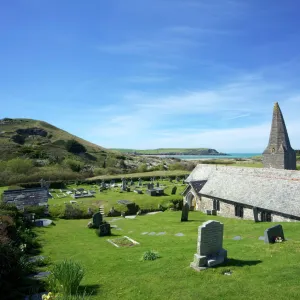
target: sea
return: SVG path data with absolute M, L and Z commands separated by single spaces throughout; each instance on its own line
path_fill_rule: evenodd
M 260 153 L 227 153 L 227 155 L 159 155 L 159 157 L 171 157 L 180 159 L 185 160 L 194 160 L 213 159 L 238 159 L 236 158 L 244 159 L 251 158 L 255 156 L 259 156 L 263 154 Z

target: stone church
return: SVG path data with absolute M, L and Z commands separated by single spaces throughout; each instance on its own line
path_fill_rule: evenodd
M 272 221 L 276 222 L 285 221 L 300 221 L 300 172 L 296 170 L 296 155 L 290 144 L 289 138 L 283 116 L 278 103 L 274 104 L 273 116 L 269 142 L 267 147 L 263 153 L 263 162 L 264 168 L 248 168 L 198 164 L 185 181 L 189 184 L 183 193 L 184 203 L 188 203 L 190 210 L 198 210 L 208 214 L 258 221 Z

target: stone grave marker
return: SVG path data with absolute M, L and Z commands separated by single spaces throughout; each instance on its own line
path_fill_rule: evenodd
M 103 221 L 102 214 L 99 212 L 98 212 L 94 214 L 93 217 L 93 223 L 94 227 L 99 228 L 99 227 L 102 223 Z
M 159 182 L 157 180 L 156 187 L 159 187 Z
M 282 226 L 280 225 L 276 225 L 274 226 L 269 228 L 265 230 L 264 235 L 264 242 L 267 243 L 275 243 L 275 239 L 277 238 L 281 238 L 283 242 L 285 240 Z
M 210 221 L 205 222 L 200 226 L 198 227 L 198 231 L 197 252 L 194 256 L 194 261 L 189 265 L 193 268 L 198 271 L 223 263 L 227 256 L 227 251 L 222 248 L 223 244 L 223 236 L 224 224 L 217 221 L 210 220 Z
M 111 235 L 111 231 L 110 224 L 108 223 L 104 223 L 100 225 L 99 228 L 99 235 L 102 236 L 106 236 Z
M 187 202 L 183 205 L 182 209 L 181 222 L 189 221 L 188 220 L 189 208 L 189 204 Z
M 177 188 L 175 185 L 172 189 L 171 194 L 174 195 L 176 194 Z

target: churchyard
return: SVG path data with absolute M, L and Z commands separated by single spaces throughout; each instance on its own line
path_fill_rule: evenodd
M 179 180 L 172 180 L 156 178 L 153 182 L 154 188 L 162 188 L 164 193 L 160 196 L 152 196 L 146 192 L 151 181 L 140 180 L 140 184 L 136 178 L 131 185 L 130 179 L 127 179 L 126 187 L 130 189 L 130 191 L 123 191 L 121 181 L 116 181 L 111 185 L 112 181 L 110 180 L 100 182 L 96 185 L 92 184 L 69 185 L 62 189 L 50 189 L 52 197 L 48 201 L 50 214 L 57 216 L 64 210 L 66 204 L 70 204 L 83 210 L 86 211 L 91 208 L 93 212 L 98 211 L 99 206 L 103 204 L 105 213 L 108 213 L 113 206 L 118 211 L 126 211 L 125 207 L 117 202 L 120 200 L 127 200 L 138 205 L 141 210 L 145 210 L 154 211 L 159 209 L 159 205 L 162 205 L 167 208 L 170 208 L 170 200 L 178 201 L 182 200 L 181 194 L 187 185 L 183 183 L 183 177 L 177 179 Z M 88 197 L 74 198 L 74 189 Z M 171 194 L 175 186 L 176 188 L 175 194 Z M 100 188 L 104 182 L 105 186 L 105 189 Z M 137 192 L 139 191 L 143 192 L 140 194 Z
M 61 189 L 50 189 L 53 198 L 48 200 L 50 214 L 55 225 L 33 228 L 41 246 L 39 255 L 48 263 L 38 268 L 42 273 L 48 275 L 53 265 L 67 259 L 77 262 L 84 268 L 85 272 L 78 294 L 85 292 L 92 295 L 83 299 L 239 299 L 297 299 L 299 294 L 299 269 L 296 262 L 300 260 L 300 239 L 298 233 L 300 226 L 298 222 L 282 223 L 286 242 L 270 244 L 264 242 L 264 231 L 278 223 L 257 222 L 226 218 L 210 215 L 195 211 L 186 212 L 184 216 L 172 203 L 183 199 L 181 195 L 186 186 L 181 179 L 171 181 L 167 178 L 158 181 L 165 194 L 161 196 L 152 196 L 147 192 L 150 182 L 142 180 L 140 187 L 137 178 L 132 185 L 128 179 L 126 189 L 119 180 L 114 183 L 107 181 L 93 185 L 68 185 Z M 219 265 L 203 270 L 191 265 L 197 263 L 197 254 L 203 255 L 199 250 L 198 227 L 211 219 L 223 223 L 223 247 L 227 252 L 227 260 Z M 112 207 L 121 212 L 125 211 L 126 200 L 136 204 L 145 212 L 141 215 L 130 215 L 109 217 L 105 216 L 103 220 L 110 224 L 111 236 L 97 236 L 96 230 L 87 226 L 92 219 L 65 219 L 59 218 L 59 212 L 63 212 L 67 204 L 85 211 L 92 210 L 94 214 L 99 208 L 107 214 Z M 159 258 L 152 261 L 141 261 L 142 256 L 149 250 L 159 253 Z M 87 197 L 74 199 L 74 189 L 81 195 L 90 195 Z M 140 188 L 142 195 L 133 191 Z M 165 212 L 157 212 L 161 206 Z M 175 186 L 177 192 L 171 194 Z M 213 258 L 207 255 L 208 261 Z M 157 185 L 156 179 L 153 186 Z
M 87 220 L 55 220 L 56 226 L 35 229 L 42 245 L 42 255 L 50 260 L 50 265 L 41 268 L 46 272 L 52 264 L 67 258 L 80 263 L 85 268 L 85 276 L 81 285 L 81 290 L 93 291 L 92 299 L 297 299 L 299 295 L 299 269 L 297 262 L 300 258 L 299 246 L 300 239 L 298 234 L 300 223 L 282 223 L 287 241 L 281 243 L 269 244 L 264 243 L 263 236 L 266 229 L 276 224 L 254 222 L 206 215 L 200 212 L 189 212 L 189 222 L 180 222 L 181 211 L 167 211 L 159 213 L 137 216 L 133 219 L 116 217 L 104 218 L 113 225 L 111 237 L 98 237 L 93 229 L 87 229 Z M 190 267 L 197 249 L 198 227 L 208 220 L 217 220 L 224 224 L 223 246 L 227 251 L 228 260 L 223 264 L 198 272 Z M 158 252 L 160 256 L 156 261 L 141 261 L 142 254 L 148 250 L 153 250 Z M 116 247 L 107 239 L 121 239 L 126 236 L 140 244 L 124 243 L 123 247 Z

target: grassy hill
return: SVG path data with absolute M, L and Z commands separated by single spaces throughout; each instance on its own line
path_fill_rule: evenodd
M 223 154 L 221 153 L 220 153 L 214 149 L 206 148 L 166 148 L 150 149 L 146 150 L 128 149 L 123 149 L 116 148 L 110 150 L 115 150 L 120 152 L 123 153 L 129 153 L 141 155 L 214 155 Z
M 184 169 L 188 163 L 184 163 L 180 164 L 177 160 L 135 156 L 122 153 L 99 146 L 71 134 L 48 123 L 42 121 L 29 119 L 13 119 L 5 118 L 0 121 L 0 186 L 28 182 L 38 181 L 42 178 L 49 180 L 77 180 L 94 176 L 162 170 L 168 170 L 171 164 L 173 169 Z

